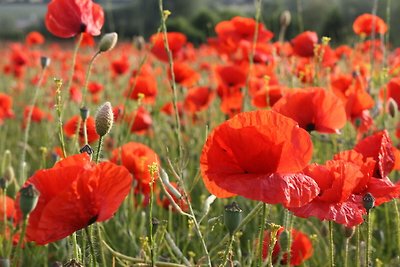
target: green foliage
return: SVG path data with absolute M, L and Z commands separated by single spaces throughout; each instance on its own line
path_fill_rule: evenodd
M 167 20 L 167 25 L 168 31 L 175 31 L 180 32 L 185 34 L 190 41 L 196 44 L 200 44 L 206 40 L 204 32 L 203 32 L 196 28 L 184 17 L 179 16 L 181 17 L 171 18 Z

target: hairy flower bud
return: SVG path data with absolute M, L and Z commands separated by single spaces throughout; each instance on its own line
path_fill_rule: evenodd
M 287 28 L 291 21 L 291 15 L 290 11 L 286 10 L 282 12 L 280 18 L 280 22 L 281 26 Z
M 105 102 L 98 110 L 95 119 L 96 132 L 101 136 L 104 136 L 109 133 L 112 127 L 113 123 L 113 118 L 114 116 L 112 111 L 112 107 L 110 102 Z
M 104 52 L 112 50 L 115 46 L 118 40 L 118 34 L 115 32 L 111 32 L 113 33 L 108 33 L 103 36 L 100 41 L 99 46 L 99 50 L 100 52 Z
M 375 203 L 375 199 L 371 193 L 366 193 L 363 198 L 363 205 L 367 212 L 367 213 L 374 207 Z

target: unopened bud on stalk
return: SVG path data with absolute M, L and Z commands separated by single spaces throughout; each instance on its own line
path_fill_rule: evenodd
M 20 189 L 20 198 L 19 202 L 21 211 L 25 219 L 33 210 L 34 210 L 37 204 L 39 196 L 39 190 L 38 192 L 33 184 L 30 184 Z
M 133 39 L 133 44 L 136 48 L 136 49 L 140 51 L 143 50 L 143 49 L 145 45 L 145 41 L 143 37 L 141 36 L 134 36 Z
M 103 36 L 100 41 L 99 46 L 99 51 L 102 52 L 106 52 L 112 50 L 115 46 L 118 40 L 118 34 L 115 32 L 111 32 L 113 33 L 108 33 Z
M 291 15 L 290 11 L 286 10 L 282 12 L 280 17 L 280 21 L 281 27 L 286 27 L 284 28 L 288 27 L 291 22 Z
M 89 109 L 87 107 L 84 107 L 80 108 L 80 112 L 81 118 L 84 122 L 89 116 Z
M 101 136 L 104 136 L 109 133 L 113 125 L 113 119 L 114 117 L 111 104 L 110 102 L 105 102 L 98 110 L 95 119 L 96 132 Z
M 370 210 L 374 207 L 375 203 L 375 199 L 371 193 L 368 193 L 364 195 L 363 200 L 363 205 L 367 212 L 368 214 Z
M 396 102 L 393 98 L 389 98 L 387 105 L 387 109 L 389 114 L 392 118 L 395 118 L 398 110 L 398 106 Z
M 236 202 L 232 202 L 232 204 L 228 205 L 225 206 L 224 219 L 224 223 L 228 230 L 230 234 L 231 235 L 232 235 L 241 222 L 242 216 L 242 211 Z
M 282 249 L 287 249 L 289 245 L 290 241 L 289 243 L 290 236 L 289 235 L 289 231 L 285 229 L 281 232 L 281 233 L 279 237 L 279 244 Z
M 47 57 L 42 56 L 40 59 L 41 66 L 43 69 L 49 66 L 51 62 L 51 59 Z

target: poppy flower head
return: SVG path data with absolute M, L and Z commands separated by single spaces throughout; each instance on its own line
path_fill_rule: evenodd
M 104 23 L 104 12 L 101 6 L 89 0 L 52 0 L 48 5 L 45 21 L 46 28 L 55 36 L 63 38 L 70 38 L 80 33 L 85 32 L 94 36 L 100 35 L 100 31 Z
M 8 119 L 14 117 L 14 113 L 12 109 L 12 102 L 13 104 L 12 98 L 8 95 L 4 93 L 0 93 L 0 125 L 5 121 L 3 120 Z
M 311 257 L 313 253 L 313 248 L 312 243 L 308 236 L 302 232 L 297 230 L 293 228 L 291 232 L 292 240 L 290 254 L 290 266 L 296 266 L 300 265 L 305 261 Z M 275 264 L 278 261 L 279 255 L 281 252 L 280 240 L 281 236 L 284 231 L 284 227 L 281 227 L 276 234 L 276 242 L 273 249 L 272 254 L 272 260 Z M 263 248 L 262 255 L 265 260 L 268 255 L 268 250 L 270 246 L 271 240 L 271 231 L 265 231 L 264 233 Z M 285 251 L 282 256 L 280 264 L 286 265 L 288 260 L 288 256 Z
M 202 111 L 207 109 L 209 106 L 212 100 L 214 95 L 210 88 L 206 87 L 197 87 L 189 89 L 184 101 L 184 109 L 190 112 L 190 113 L 194 113 Z
M 318 42 L 318 37 L 316 32 L 308 31 L 301 33 L 291 40 L 291 42 L 294 54 L 301 57 L 313 57 L 314 55 L 314 47 Z
M 30 214 L 26 233 L 28 241 L 33 241 L 40 245 L 42 245 L 59 240 L 68 236 L 76 231 L 88 226 L 92 223 L 108 220 L 112 217 L 128 194 L 131 188 L 132 178 L 128 171 L 125 167 L 118 166 L 110 162 L 104 162 L 97 164 L 90 162 L 89 156 L 85 153 L 77 155 L 73 155 L 62 160 L 51 169 L 41 170 L 37 171 L 33 176 L 28 179 L 24 186 L 33 184 L 40 193 L 38 203 L 34 211 Z M 17 210 L 20 217 L 21 212 L 17 203 Z
M 373 32 L 381 34 L 385 34 L 387 31 L 388 27 L 386 23 L 379 17 L 371 14 L 365 14 L 360 15 L 356 18 L 353 24 L 353 28 L 354 32 L 358 35 L 364 35 L 368 36 L 372 34 L 372 32 Z
M 64 124 L 64 131 L 67 137 L 68 137 L 72 138 L 77 132 L 78 123 L 80 125 L 79 132 L 78 131 L 80 143 L 83 144 L 85 140 L 84 139 L 83 125 L 81 121 L 81 119 L 79 115 L 75 115 L 69 120 Z M 88 143 L 92 143 L 98 140 L 100 136 L 96 133 L 95 126 L 95 121 L 93 117 L 89 116 L 86 121 Z
M 45 41 L 44 36 L 40 33 L 36 31 L 32 31 L 27 35 L 25 39 L 25 43 L 28 45 L 39 45 L 44 43 Z
M 167 35 L 168 45 L 174 59 L 176 59 L 182 52 L 183 48 L 187 41 L 187 39 L 185 35 L 181 33 L 177 32 L 168 32 Z M 166 62 L 168 61 L 168 55 L 165 48 L 164 44 L 163 35 L 162 33 L 156 33 L 158 34 L 154 34 L 150 37 L 150 41 L 153 45 L 151 52 L 160 60 Z
M 337 133 L 341 128 L 345 126 L 347 119 L 345 107 L 341 100 L 332 93 L 327 91 L 322 88 L 316 88 L 311 88 L 295 90 L 285 95 L 273 106 L 273 110 L 291 118 L 298 122 L 300 126 L 308 131 L 315 130 L 322 133 Z
M 203 180 L 208 190 L 218 197 L 228 197 L 236 195 L 273 204 L 282 203 L 285 207 L 305 205 L 319 193 L 319 189 L 315 181 L 305 175 L 298 173 L 306 166 L 312 155 L 312 144 L 308 133 L 302 129 L 292 120 L 275 112 L 263 110 L 259 111 L 241 113 L 220 125 L 211 132 L 203 148 L 200 160 L 200 164 Z
M 135 192 L 147 194 L 150 193 L 150 189 L 151 175 L 149 171 L 149 165 L 160 162 L 158 155 L 149 147 L 143 144 L 134 142 L 129 142 L 121 147 L 116 149 L 112 151 L 112 156 L 110 161 L 115 163 L 126 167 L 132 175 L 137 184 L 135 188 Z
M 173 68 L 173 70 L 175 78 L 175 82 L 183 86 L 188 87 L 195 85 L 200 78 L 200 74 L 190 67 L 188 63 L 182 62 L 175 62 Z M 171 71 L 168 71 L 169 79 L 173 79 L 171 77 Z
M 375 133 L 374 135 L 367 137 L 359 142 L 355 147 L 354 150 L 362 154 L 365 158 L 370 157 L 375 160 L 376 163 L 374 172 L 373 177 L 378 178 L 384 178 L 393 170 L 395 159 L 392 148 L 392 142 L 388 132 L 386 130 Z

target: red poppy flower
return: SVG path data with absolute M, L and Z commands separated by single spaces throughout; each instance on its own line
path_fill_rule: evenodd
M 397 103 L 398 109 L 399 111 L 400 109 L 400 78 L 398 77 L 394 77 L 396 78 L 392 78 L 388 83 L 386 89 L 384 88 L 381 89 L 380 94 L 381 99 L 385 99 L 386 101 L 390 98 L 391 98 Z M 387 95 L 386 96 L 386 97 L 383 96 Z
M 125 118 L 128 123 L 132 123 L 132 125 L 130 131 L 133 133 L 142 134 L 144 133 L 151 127 L 152 123 L 152 118 L 149 112 L 143 107 L 140 107 Z M 133 119 L 133 124 L 132 122 Z
M 92 35 L 84 32 L 83 34 L 82 32 L 82 39 L 80 45 L 83 47 L 94 47 L 95 45 L 96 44 L 94 39 Z
M 316 32 L 315 32 L 308 31 L 301 33 L 291 40 L 292 47 L 295 54 L 301 57 L 313 57 L 314 55 L 314 47 L 318 42 L 318 37 Z
M 187 94 L 184 101 L 184 108 L 191 113 L 194 113 L 202 111 L 207 109 L 209 106 L 213 98 L 213 92 L 207 87 L 196 87 L 188 90 Z
M 80 124 L 80 128 L 78 133 L 79 135 L 79 139 L 81 144 L 83 144 L 85 140 L 84 141 L 83 125 L 81 121 L 81 119 L 79 115 L 75 115 L 69 120 L 64 124 L 64 131 L 66 135 L 66 136 L 71 138 L 74 137 L 77 132 L 78 123 Z M 99 139 L 99 135 L 97 133 L 95 129 L 95 121 L 93 117 L 89 116 L 86 121 L 87 133 L 88 143 L 92 143 L 98 140 Z
M 82 32 L 85 32 L 94 36 L 99 35 L 104 22 L 104 13 L 102 7 L 91 0 L 53 0 L 48 4 L 48 8 L 45 19 L 46 28 L 55 36 L 63 38 L 70 38 Z
M 289 209 L 297 216 L 305 218 L 313 216 L 323 220 L 335 221 L 337 223 L 342 224 L 348 227 L 357 225 L 363 223 L 363 216 L 366 212 L 362 204 L 361 197 L 357 198 L 354 192 L 360 183 L 364 185 L 365 179 L 369 179 L 368 172 L 363 174 L 363 171 L 368 171 L 368 166 L 360 166 L 351 162 L 343 160 L 331 160 L 322 165 L 314 164 L 310 165 L 304 170 L 304 174 L 313 178 L 321 189 L 321 193 L 309 203 L 303 206 Z
M 14 117 L 14 113 L 12 109 L 12 98 L 8 95 L 4 93 L 0 93 L 0 125 L 3 124 L 4 120 L 7 119 Z
M 309 134 L 298 126 L 296 122 L 273 111 L 262 110 L 258 111 L 241 113 L 223 123 L 212 131 L 202 151 L 200 162 L 201 171 L 204 183 L 210 192 L 218 197 L 230 197 L 236 195 L 240 195 L 247 198 L 261 201 L 272 204 L 280 203 L 286 207 L 299 207 L 309 202 L 319 193 L 319 189 L 315 181 L 308 176 L 298 173 L 306 166 L 312 155 L 312 144 Z
M 114 214 L 130 191 L 132 178 L 126 167 L 118 166 L 110 162 L 104 162 L 97 164 L 91 162 L 89 157 L 85 152 L 84 154 L 74 155 L 60 161 L 52 169 L 40 170 L 27 180 L 24 186 L 31 184 L 35 186 L 40 193 L 38 203 L 36 207 L 29 217 L 28 225 L 26 234 L 29 241 L 33 241 L 41 245 L 56 241 L 66 237 L 78 230 L 82 229 L 95 222 L 101 222 L 110 219 Z
M 128 72 L 129 68 L 129 62 L 127 57 L 123 56 L 120 59 L 112 61 L 111 65 L 111 69 L 114 76 L 121 75 L 122 75 Z
M 102 90 L 103 92 L 104 87 L 101 83 L 95 82 L 90 82 L 88 85 L 88 91 L 92 94 L 97 94 L 101 92 Z
M 221 98 L 231 95 L 231 94 L 239 92 L 241 88 L 245 85 L 246 81 L 246 70 L 239 66 L 235 65 L 229 65 L 225 66 L 218 66 L 215 71 L 217 75 L 218 81 L 218 86 L 217 90 L 218 94 Z
M 374 159 L 376 163 L 373 176 L 377 178 L 384 178 L 393 170 L 395 159 L 392 149 L 392 142 L 387 131 L 385 130 L 376 133 L 373 135 L 366 138 L 361 141 L 355 146 L 354 150 L 362 154 L 365 158 L 370 157 Z
M 45 41 L 44 36 L 40 33 L 36 31 L 32 31 L 27 35 L 25 39 L 25 43 L 28 45 L 39 45 L 44 43 Z
M 76 86 L 75 87 L 74 85 L 69 88 L 69 95 L 71 100 L 76 103 L 81 103 L 82 99 L 82 93 L 80 89 Z
M 143 144 L 134 142 L 129 142 L 121 147 L 116 149 L 112 151 L 112 156 L 110 161 L 123 166 L 126 167 L 133 176 L 134 179 L 137 183 L 134 190 L 138 193 L 142 193 L 146 194 L 150 193 L 150 188 L 149 184 L 151 181 L 151 175 L 148 166 L 154 163 L 159 163 L 160 161 L 157 153 L 147 146 Z
M 255 107 L 262 108 L 273 106 L 284 94 L 287 90 L 285 87 L 279 85 L 275 85 L 269 86 L 269 85 L 264 88 L 259 90 L 253 95 L 252 99 L 252 103 Z
M 130 99 L 138 100 L 141 93 L 144 96 L 143 101 L 145 103 L 153 104 L 157 95 L 158 92 L 157 87 L 157 82 L 154 76 L 148 75 L 138 75 L 140 76 L 132 77 L 129 82 L 129 86 L 126 90 L 125 93 L 126 97 L 131 91 L 131 93 L 129 96 Z
M 356 34 L 359 35 L 363 34 L 367 36 L 371 35 L 373 31 L 376 33 L 382 34 L 386 33 L 387 29 L 388 28 L 386 24 L 380 17 L 370 14 L 365 13 L 357 17 L 353 24 L 353 29 Z
M 161 107 L 160 112 L 161 112 L 169 116 L 175 116 L 175 112 L 173 103 L 171 102 L 169 102 L 167 103 Z M 178 114 L 181 118 L 183 116 L 184 110 L 184 106 L 182 102 L 178 102 L 177 104 Z
M 7 219 L 14 220 L 14 216 L 16 215 L 15 206 L 15 200 L 7 196 L 4 197 L 2 194 L 0 197 L 0 217 L 2 221 L 4 217 L 5 214 Z M 5 200 L 5 206 L 4 203 L 4 198 Z
M 168 45 L 174 59 L 176 59 L 182 51 L 183 46 L 186 44 L 187 40 L 186 36 L 184 34 L 177 32 L 168 32 L 167 35 Z M 159 34 L 154 34 L 150 37 L 150 41 L 153 45 L 151 51 L 158 59 L 163 61 L 168 62 L 168 55 L 165 49 L 163 38 L 163 34 L 161 33 L 157 33 Z
M 24 116 L 22 126 L 24 129 L 31 111 L 31 122 L 34 122 L 39 123 L 45 120 L 52 120 L 52 115 L 49 113 L 45 112 L 38 107 L 36 106 L 26 106 L 24 110 Z
M 188 87 L 195 85 L 200 78 L 200 74 L 198 73 L 190 67 L 188 63 L 182 62 L 175 62 L 173 67 L 175 78 L 175 82 L 183 86 Z M 170 70 L 168 71 L 169 79 L 172 79 Z
M 310 88 L 306 89 L 301 89 L 288 93 L 277 102 L 273 107 L 274 110 L 297 121 L 301 127 L 309 131 L 315 130 L 322 133 L 338 133 L 341 128 L 346 124 L 347 119 L 344 105 L 334 94 L 321 88 Z
M 292 241 L 291 245 L 290 256 L 290 266 L 296 266 L 301 265 L 305 261 L 311 257 L 313 253 L 313 248 L 312 243 L 306 234 L 302 232 L 292 228 L 291 235 Z M 272 260 L 275 265 L 278 259 L 281 252 L 280 241 L 280 237 L 285 228 L 281 227 L 277 233 L 276 242 L 272 252 Z M 271 232 L 265 230 L 264 234 L 263 247 L 263 259 L 267 258 L 268 251 L 271 241 Z M 280 263 L 282 265 L 287 265 L 288 254 L 284 251 Z

